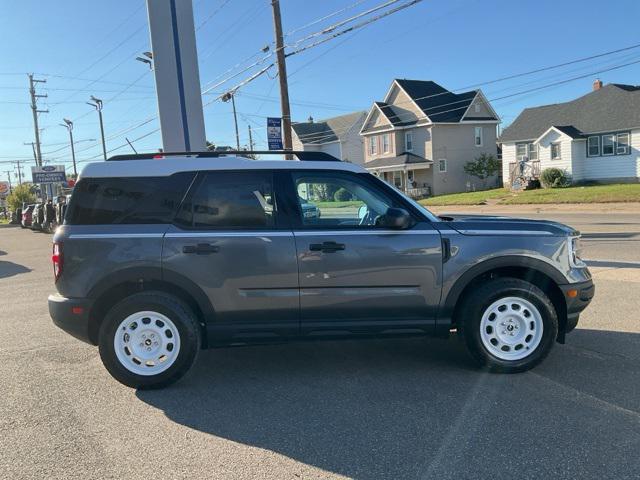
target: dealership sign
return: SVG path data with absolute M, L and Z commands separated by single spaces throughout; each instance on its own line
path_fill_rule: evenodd
M 66 182 L 65 165 L 46 165 L 39 167 L 31 167 L 32 173 L 32 182 L 38 184 L 45 184 L 62 183 Z
M 282 135 L 282 125 L 281 118 L 269 117 L 267 119 L 268 150 L 283 150 Z

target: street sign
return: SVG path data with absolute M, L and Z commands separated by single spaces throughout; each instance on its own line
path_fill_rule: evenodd
M 269 150 L 283 150 L 282 135 L 282 123 L 281 118 L 277 117 L 267 117 L 267 125 L 268 147 Z
M 66 182 L 65 165 L 46 165 L 41 167 L 31 167 L 32 173 L 32 182 L 38 184 L 45 184 L 62 183 Z
M 1 181 L 0 184 L 0 197 L 4 197 L 10 194 L 10 186 L 9 182 L 3 181 Z

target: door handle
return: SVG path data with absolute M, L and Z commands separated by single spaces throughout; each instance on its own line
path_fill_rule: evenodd
M 216 253 L 219 251 L 219 247 L 211 244 L 205 243 L 194 245 L 187 245 L 183 246 L 182 251 L 183 253 L 188 254 L 207 255 L 212 253 Z
M 345 250 L 345 244 L 338 243 L 331 241 L 315 244 L 310 244 L 309 249 L 311 251 L 320 251 L 326 253 L 332 253 L 338 251 Z

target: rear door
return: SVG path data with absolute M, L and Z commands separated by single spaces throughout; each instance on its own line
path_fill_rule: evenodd
M 404 230 L 393 230 L 377 226 L 378 219 L 389 207 L 411 208 L 403 203 L 401 197 L 368 175 L 336 171 L 309 171 L 301 170 L 289 173 L 288 201 L 292 204 L 294 232 L 298 259 L 302 332 L 306 334 L 396 332 L 419 330 L 429 331 L 433 328 L 440 298 L 442 267 L 442 250 L 439 232 L 426 221 L 416 216 L 414 227 Z M 311 209 L 308 205 L 314 205 L 318 211 Z
M 299 325 L 298 275 L 294 241 L 291 229 L 280 210 L 280 203 L 275 193 L 274 176 L 271 171 L 252 170 L 229 172 L 214 171 L 201 173 L 181 207 L 174 225 L 170 227 L 165 236 L 163 255 L 163 270 L 167 275 L 178 274 L 187 277 L 201 288 L 209 298 L 216 316 L 208 321 L 208 328 L 211 334 L 224 337 L 254 337 L 297 334 Z

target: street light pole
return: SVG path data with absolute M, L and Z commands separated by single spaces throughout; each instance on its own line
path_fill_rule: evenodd
M 74 175 L 77 179 L 77 171 L 75 153 L 73 137 L 73 123 L 70 119 L 63 118 L 64 124 L 59 124 L 62 126 L 67 128 L 69 133 L 70 139 L 70 143 L 72 158 Z
M 97 111 L 99 116 L 99 120 L 101 135 L 102 144 L 103 152 L 103 157 L 106 161 L 107 156 L 105 140 L 103 124 L 103 118 L 102 114 L 103 102 L 99 99 L 92 95 L 90 98 L 93 102 L 85 102 L 89 105 L 93 106 Z

